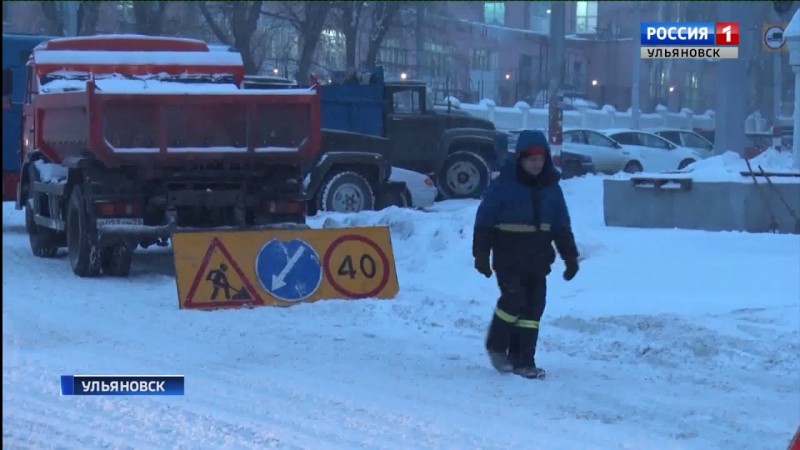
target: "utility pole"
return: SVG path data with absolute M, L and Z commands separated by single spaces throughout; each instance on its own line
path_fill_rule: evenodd
M 560 167 L 563 119 L 563 111 L 561 107 L 560 90 L 564 72 L 565 34 L 565 26 L 566 10 L 564 2 L 551 2 L 550 27 L 549 74 L 548 96 L 549 102 L 549 121 L 548 127 L 549 141 L 553 158 L 555 164 Z
M 639 4 L 635 4 L 631 6 L 634 8 L 635 14 L 633 32 L 633 40 L 632 44 L 633 50 L 632 78 L 631 97 L 631 109 L 632 129 L 639 129 L 640 109 L 640 80 L 641 58 L 641 40 L 639 23 L 641 23 L 641 8 Z
M 739 47 L 739 59 L 720 59 L 717 63 L 717 74 L 716 78 L 717 88 L 715 111 L 715 140 L 714 144 L 716 153 L 731 151 L 742 154 L 746 141 L 745 130 L 746 112 L 748 100 L 747 91 L 747 70 L 751 57 L 753 45 L 744 39 Z M 747 35 L 753 24 L 748 9 L 753 4 L 748 2 L 735 2 L 721 1 L 717 3 L 718 12 L 717 16 L 719 21 L 739 22 L 742 34 Z

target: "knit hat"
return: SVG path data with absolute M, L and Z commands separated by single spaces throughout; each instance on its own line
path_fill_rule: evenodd
M 527 147 L 527 148 L 523 150 L 518 152 L 518 159 L 522 159 L 529 156 L 534 156 L 536 155 L 545 156 L 549 153 L 545 147 L 537 145 Z

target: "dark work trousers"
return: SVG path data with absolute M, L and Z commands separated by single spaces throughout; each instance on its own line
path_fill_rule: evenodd
M 495 309 L 487 336 L 486 347 L 491 352 L 508 353 L 511 361 L 515 367 L 529 367 L 535 365 L 535 352 L 538 340 L 539 322 L 543 314 L 546 303 L 546 277 L 539 274 L 511 273 L 496 272 L 497 279 L 501 294 Z

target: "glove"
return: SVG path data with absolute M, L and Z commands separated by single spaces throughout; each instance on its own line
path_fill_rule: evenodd
M 476 257 L 475 259 L 474 266 L 476 270 L 487 278 L 490 278 L 493 274 L 488 255 L 483 257 Z
M 569 259 L 565 261 L 566 268 L 563 274 L 563 278 L 567 281 L 571 280 L 575 277 L 579 270 L 579 265 L 577 259 Z

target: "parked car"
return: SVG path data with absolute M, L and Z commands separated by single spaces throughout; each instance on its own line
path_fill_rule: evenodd
M 638 165 L 633 162 L 627 163 L 625 171 L 632 172 L 646 171 L 653 172 L 660 172 L 681 169 L 703 158 L 696 150 L 686 147 L 676 145 L 664 138 L 649 132 L 630 129 L 608 129 L 599 131 L 621 144 L 626 151 L 639 151 Z
M 596 130 L 581 128 L 568 128 L 563 131 L 563 148 L 569 152 L 590 157 L 596 171 L 607 174 L 613 174 L 622 171 L 641 171 L 643 166 L 641 152 L 638 148 L 625 147 L 611 138 Z
M 399 202 L 395 206 L 419 208 L 424 208 L 432 206 L 438 194 L 438 190 L 433 180 L 429 177 L 423 174 L 413 171 L 396 167 L 392 167 L 392 171 L 389 180 L 395 182 L 405 182 L 406 189 L 403 193 Z
M 595 172 L 596 168 L 593 159 L 590 155 L 574 151 L 562 146 L 561 157 L 561 174 L 564 179 L 581 176 Z M 516 142 L 520 133 L 523 130 L 511 130 L 507 132 L 509 141 L 508 146 L 510 154 L 514 154 L 512 150 L 516 148 Z
M 691 130 L 672 128 L 654 128 L 645 130 L 651 132 L 656 135 L 666 139 L 675 145 L 695 149 L 704 159 L 714 155 L 714 144 L 701 135 Z

